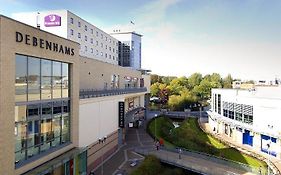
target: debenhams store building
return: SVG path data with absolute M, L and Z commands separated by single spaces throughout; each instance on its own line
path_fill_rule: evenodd
M 85 152 L 76 148 L 78 143 L 78 126 L 79 92 L 79 44 L 23 24 L 3 16 L 0 16 L 0 175 L 9 175 L 26 173 L 29 174 L 39 174 L 45 171 L 45 174 L 86 174 L 86 157 Z M 52 161 L 52 166 L 47 164 Z

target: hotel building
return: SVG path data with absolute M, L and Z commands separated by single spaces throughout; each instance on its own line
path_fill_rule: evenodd
M 19 13 L 13 14 L 13 18 L 17 20 L 32 26 L 40 28 L 40 29 L 68 39 L 76 42 L 80 44 L 79 54 L 82 56 L 94 59 L 113 64 L 118 65 L 118 40 L 85 20 L 67 10 L 53 10 L 51 11 L 29 12 L 23 13 Z
M 209 117 L 208 120 L 213 132 L 227 136 L 234 141 L 238 143 L 246 146 L 251 150 L 271 155 L 279 159 L 281 155 L 281 143 L 280 139 L 281 135 L 281 122 L 280 118 L 281 110 L 281 87 L 276 85 L 277 86 L 256 86 L 249 89 L 212 89 L 212 96 L 211 109 L 208 113 Z
M 141 55 L 142 48 L 141 39 L 142 35 L 138 34 L 135 32 L 122 32 L 119 30 L 113 30 L 113 33 L 109 34 L 119 40 L 119 49 L 118 47 L 119 55 L 119 65 L 122 66 L 126 67 L 130 67 L 134 69 L 139 70 L 141 69 L 141 67 L 142 53 Z
M 84 57 L 78 43 L 11 19 L 0 15 L 0 171 L 0 175 L 39 174 L 58 175 L 81 174 L 87 174 L 101 163 L 106 157 L 110 155 L 122 144 L 127 123 L 126 112 L 145 106 L 150 84 L 150 77 L 138 71 L 123 67 L 101 60 Z M 51 21 L 47 25 L 56 25 L 55 20 Z

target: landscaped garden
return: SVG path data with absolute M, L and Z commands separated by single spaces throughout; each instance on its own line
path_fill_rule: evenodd
M 154 156 L 150 155 L 148 157 L 147 155 L 145 159 L 138 168 L 131 173 L 131 175 L 183 175 L 185 174 L 183 170 L 178 168 L 173 168 L 164 166 L 159 162 L 161 161 Z
M 185 120 L 181 123 L 179 127 L 175 128 L 172 120 L 167 117 L 161 117 L 156 118 L 149 123 L 148 127 L 148 131 L 152 136 L 156 136 L 157 139 L 163 139 L 165 146 L 172 148 L 175 147 L 181 147 L 190 150 L 195 151 L 202 152 L 220 157 L 250 165 L 250 166 L 261 167 L 259 166 L 265 167 L 267 166 L 265 162 L 259 160 L 251 156 L 245 154 L 235 149 L 230 147 L 202 131 L 198 124 L 197 119 L 191 118 Z

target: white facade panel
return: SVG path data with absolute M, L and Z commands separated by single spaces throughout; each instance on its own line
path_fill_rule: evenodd
M 80 101 L 79 114 L 79 147 L 85 147 L 91 144 L 99 139 L 112 133 L 118 130 L 118 101 L 124 101 L 124 98 L 109 97 L 107 98 L 95 98 L 87 100 Z

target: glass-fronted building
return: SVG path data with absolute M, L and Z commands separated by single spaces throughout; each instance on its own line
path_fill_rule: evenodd
M 32 27 L 0 15 L 0 121 L 0 174 L 46 174 L 55 175 L 86 174 L 87 168 L 87 151 L 83 149 L 78 148 L 78 127 L 79 89 L 79 44 Z

